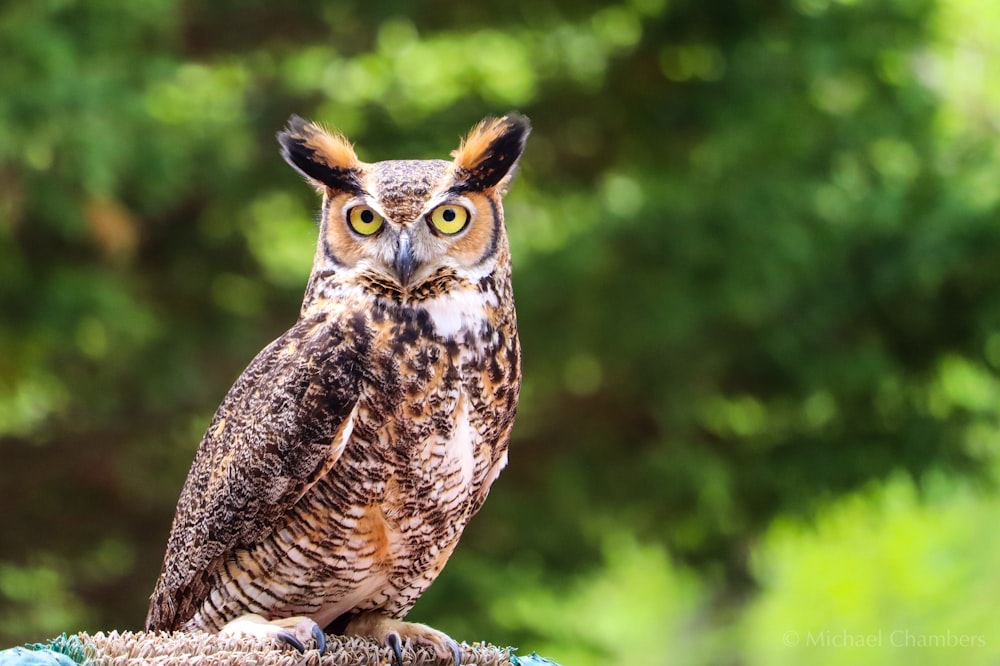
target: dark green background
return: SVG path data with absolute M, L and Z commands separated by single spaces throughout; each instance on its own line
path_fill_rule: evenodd
M 904 629 L 985 634 L 987 647 L 961 656 L 966 662 L 999 654 L 1000 626 L 980 623 L 991 601 L 954 608 L 949 600 L 997 585 L 993 566 L 968 564 L 994 526 L 992 492 L 1000 416 L 1000 89 L 995 81 L 1000 30 L 989 2 L 688 0 L 449 2 L 232 2 L 32 0 L 0 9 L 0 645 L 43 639 L 63 631 L 139 628 L 158 568 L 176 498 L 202 431 L 228 387 L 253 355 L 294 321 L 313 252 L 316 197 L 278 155 L 274 134 L 294 112 L 347 132 L 364 160 L 445 156 L 478 119 L 517 108 L 535 127 L 507 204 L 526 380 L 509 465 L 445 572 L 411 615 L 465 639 L 520 645 L 572 663 L 797 663 L 874 656 L 781 641 L 807 615 L 832 604 L 816 630 L 874 632 L 883 613 L 905 608 Z M 931 593 L 907 581 L 877 595 L 859 573 L 888 581 L 911 565 L 913 580 L 941 580 L 942 567 L 965 566 Z M 807 586 L 840 576 L 859 585 L 825 592 Z M 873 661 L 918 659 L 899 649 Z M 973 522 L 958 532 L 949 510 Z M 778 583 L 803 566 L 800 582 Z

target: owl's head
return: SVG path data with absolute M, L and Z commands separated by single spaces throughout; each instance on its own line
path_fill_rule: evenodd
M 458 278 L 473 283 L 494 272 L 499 263 L 509 261 L 501 200 L 505 193 L 530 130 L 528 119 L 513 113 L 501 118 L 488 118 L 476 126 L 452 154 L 453 160 L 398 160 L 362 163 L 346 138 L 295 116 L 278 136 L 284 158 L 323 194 L 319 244 L 313 271 L 314 277 L 326 275 L 337 280 L 376 285 L 398 297 L 417 298 L 429 283 Z

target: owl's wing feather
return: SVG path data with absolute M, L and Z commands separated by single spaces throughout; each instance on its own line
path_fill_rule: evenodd
M 193 616 L 207 596 L 207 580 L 223 557 L 237 548 L 258 543 L 270 533 L 278 519 L 336 462 L 350 434 L 358 398 L 357 352 L 349 337 L 338 329 L 302 320 L 258 354 L 227 394 L 203 438 L 182 491 L 167 548 L 162 571 L 151 599 L 146 629 L 177 629 Z

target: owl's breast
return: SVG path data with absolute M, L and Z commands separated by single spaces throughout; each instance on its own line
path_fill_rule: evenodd
M 401 325 L 371 358 L 370 380 L 364 384 L 359 437 L 371 437 L 372 443 L 390 457 L 397 476 L 406 473 L 420 477 L 421 482 L 442 486 L 442 476 L 456 474 L 456 486 L 473 482 L 473 461 L 475 456 L 488 454 L 487 449 L 501 442 L 488 440 L 489 422 L 498 417 L 481 377 L 487 364 L 482 359 L 491 352 L 482 335 L 485 325 L 480 316 L 453 314 L 444 320 L 444 329 L 449 335 L 443 335 L 433 312 L 419 311 L 411 315 L 420 331 L 413 331 L 408 324 Z
M 516 331 L 495 315 L 496 297 L 476 291 L 458 291 L 414 305 L 386 311 L 376 331 L 363 386 L 360 408 L 352 439 L 370 458 L 381 463 L 380 483 L 390 477 L 401 502 L 387 504 L 393 514 L 426 516 L 444 512 L 447 520 L 465 521 L 478 507 L 478 495 L 484 494 L 498 460 L 504 457 L 521 377 Z

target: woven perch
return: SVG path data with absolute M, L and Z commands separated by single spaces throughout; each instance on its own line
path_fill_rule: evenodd
M 83 658 L 88 666 L 137 666 L 142 663 L 163 666 L 213 666 L 227 664 L 250 664 L 264 666 L 349 666 L 387 665 L 393 663 L 390 648 L 364 638 L 327 635 L 327 652 L 321 656 L 315 649 L 300 654 L 293 650 L 277 648 L 272 641 L 253 637 L 227 636 L 207 633 L 121 632 L 114 631 L 93 634 L 82 633 L 53 641 L 50 647 L 61 653 Z M 513 666 L 518 663 L 511 650 L 477 642 L 475 645 L 460 644 L 462 664 L 486 666 Z M 408 648 L 403 651 L 403 666 L 429 666 L 444 664 L 427 648 Z

